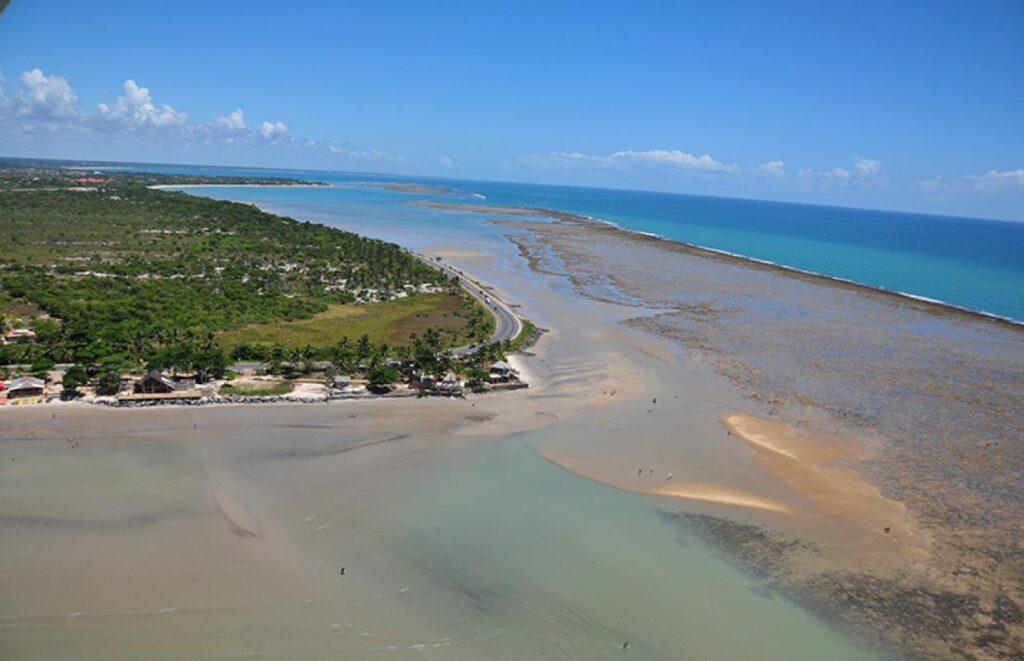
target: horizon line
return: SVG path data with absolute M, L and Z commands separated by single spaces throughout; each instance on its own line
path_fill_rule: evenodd
M 692 193 L 639 188 L 623 188 L 612 186 L 605 186 L 558 184 L 526 180 L 511 180 L 476 178 L 458 178 L 435 175 L 416 175 L 364 170 L 336 170 L 321 168 L 311 168 L 225 164 L 184 163 L 141 161 L 129 161 L 12 156 L 0 155 L 0 161 L 29 161 L 110 165 L 158 166 L 238 169 L 264 171 L 322 173 L 364 176 L 368 175 L 414 179 L 431 179 L 443 181 L 455 181 L 544 186 L 544 187 L 626 192 L 760 203 L 858 211 L 874 213 L 932 217 L 941 219 L 968 220 L 1002 223 L 1024 223 L 1024 218 L 968 216 L 949 213 L 926 212 L 876 207 L 846 206 L 831 204 L 780 199 Z

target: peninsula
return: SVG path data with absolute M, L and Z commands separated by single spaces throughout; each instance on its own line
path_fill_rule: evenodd
M 304 400 L 347 394 L 439 391 L 449 394 L 517 381 L 503 360 L 523 328 L 515 316 L 462 273 L 393 244 L 320 225 L 272 215 L 247 204 L 211 200 L 158 188 L 203 185 L 313 186 L 319 183 L 280 178 L 240 178 L 96 171 L 19 165 L 0 168 L 0 209 L 6 224 L 0 239 L 0 313 L 4 339 L 0 351 L 0 373 L 8 382 L 1 399 L 24 403 L 56 398 L 127 404 L 275 397 L 297 393 Z

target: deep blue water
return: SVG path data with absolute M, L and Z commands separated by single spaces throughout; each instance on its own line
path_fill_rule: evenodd
M 1024 223 L 661 193 L 573 187 L 339 173 L 253 170 L 170 166 L 148 166 L 140 169 L 151 171 L 300 177 L 331 182 L 344 186 L 336 190 L 292 189 L 269 192 L 265 189 L 227 190 L 207 189 L 203 194 L 317 207 L 363 214 L 368 225 L 391 216 L 410 222 L 424 222 L 403 203 L 417 197 L 351 185 L 369 181 L 421 182 L 455 189 L 457 194 L 437 198 L 449 201 L 539 207 L 591 216 L 634 230 L 931 299 L 1024 322 Z

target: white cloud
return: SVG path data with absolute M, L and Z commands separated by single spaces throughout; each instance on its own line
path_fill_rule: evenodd
M 123 85 L 124 96 L 118 97 L 113 106 L 102 103 L 98 105 L 99 112 L 105 119 L 133 126 L 151 125 L 156 127 L 177 126 L 185 125 L 187 118 L 185 114 L 176 110 L 164 102 L 158 109 L 153 101 L 148 88 L 138 86 L 134 79 L 127 79 Z
M 150 90 L 129 79 L 122 85 L 123 93 L 111 103 L 98 104 L 96 113 L 80 109 L 75 95 L 66 79 L 33 68 L 17 77 L 16 90 L 5 89 L 6 80 L 0 74 L 0 153 L 62 158 L 107 158 L 115 160 L 229 160 L 262 165 L 329 166 L 353 167 L 403 163 L 405 159 L 384 150 L 341 145 L 291 135 L 287 125 L 280 120 L 249 126 L 241 108 L 203 123 L 190 123 L 186 115 L 167 104 L 154 101 Z
M 825 173 L 824 176 L 832 180 L 846 182 L 851 178 L 851 173 L 850 171 L 840 167 L 835 167 Z
M 980 174 L 970 174 L 957 177 L 945 177 L 941 175 L 928 179 L 915 181 L 915 187 L 925 191 L 943 194 L 993 194 L 1001 192 L 1016 194 L 1018 189 L 1024 189 L 1024 167 L 1013 170 L 1003 170 L 993 169 Z
M 243 131 L 248 128 L 245 122 L 244 112 L 240 107 L 230 113 L 226 116 L 217 116 L 214 120 L 214 124 L 219 127 L 232 131 Z
M 444 167 L 451 168 L 455 165 L 453 160 L 450 156 L 446 155 L 441 155 L 438 159 L 438 163 Z
M 578 152 L 549 152 L 530 154 L 518 157 L 516 161 L 527 166 L 543 168 L 563 168 L 581 166 L 607 166 L 608 164 L 603 157 L 585 154 Z
M 708 170 L 727 170 L 731 167 L 724 165 L 706 154 L 698 156 L 679 150 L 652 150 L 648 151 L 619 151 L 608 156 L 613 161 L 629 161 L 647 164 L 680 168 L 685 169 Z
M 940 175 L 930 179 L 916 181 L 914 185 L 918 188 L 927 191 L 941 191 L 947 187 L 947 183 L 941 175 Z
M 861 189 L 876 188 L 885 184 L 887 178 L 883 176 L 881 161 L 863 158 L 855 158 L 851 169 L 837 166 L 825 171 L 815 171 L 809 168 L 804 168 L 797 172 L 797 180 L 803 184 L 847 187 Z
M 1007 188 L 1024 187 L 1024 167 L 1019 169 L 1007 171 L 1001 171 L 996 169 L 990 170 L 980 175 L 968 175 L 964 178 L 973 184 L 975 190 L 982 191 L 992 191 Z
M 288 128 L 280 119 L 273 122 L 263 121 L 260 126 L 260 131 L 264 138 L 272 139 L 279 136 L 283 136 L 288 130 Z
M 758 172 L 775 176 L 785 176 L 786 174 L 784 162 L 776 160 L 764 163 L 756 167 Z
M 20 106 L 18 112 L 23 115 L 30 115 L 49 118 L 64 118 L 78 115 L 77 98 L 66 79 L 59 76 L 46 74 L 38 68 L 21 73 L 20 80 L 25 89 L 19 95 Z
M 400 156 L 391 153 L 385 150 L 375 149 L 365 149 L 353 148 L 347 145 L 341 147 L 334 145 L 327 145 L 326 150 L 330 153 L 344 158 L 365 161 L 397 164 L 404 163 L 406 159 Z
M 706 154 L 698 156 L 679 150 L 649 150 L 645 151 L 621 150 L 604 155 L 575 152 L 552 152 L 528 155 L 518 159 L 520 163 L 543 167 L 579 167 L 602 168 L 619 168 L 638 166 L 701 171 L 734 171 L 738 166 L 722 164 Z
M 859 175 L 866 177 L 873 177 L 880 173 L 881 169 L 881 161 L 863 158 L 860 158 L 855 161 L 854 168 Z

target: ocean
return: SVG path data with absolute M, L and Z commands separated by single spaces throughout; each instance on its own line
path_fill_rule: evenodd
M 309 210 L 328 222 L 339 213 L 366 221 L 361 231 L 374 235 L 378 223 L 396 223 L 416 235 L 419 223 L 438 215 L 405 203 L 415 199 L 536 207 L 584 215 L 632 230 L 964 308 L 1024 323 L 1024 223 L 652 192 L 383 175 L 284 170 L 276 171 L 213 167 L 139 166 L 138 170 L 219 175 L 274 175 L 313 179 L 337 185 L 335 189 L 196 189 L 194 193 Z M 369 182 L 420 183 L 451 189 L 446 195 L 409 194 L 362 186 Z

